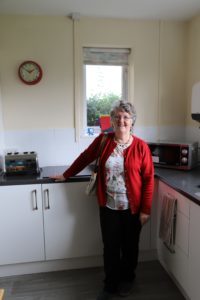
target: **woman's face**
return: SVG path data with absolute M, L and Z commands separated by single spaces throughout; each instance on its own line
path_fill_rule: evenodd
M 124 111 L 116 111 L 116 112 L 112 121 L 113 125 L 114 131 L 120 133 L 124 133 L 126 134 L 130 132 L 131 131 L 132 123 L 133 125 L 133 120 L 130 114 Z

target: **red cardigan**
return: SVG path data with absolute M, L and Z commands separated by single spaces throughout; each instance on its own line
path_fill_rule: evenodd
M 142 140 L 133 135 L 134 139 L 130 147 L 124 150 L 124 167 L 126 188 L 131 210 L 133 214 L 135 213 L 142 212 L 146 214 L 150 214 L 151 208 L 154 184 L 154 170 L 151 153 L 147 144 Z M 97 182 L 97 195 L 99 206 L 105 206 L 106 200 L 105 165 L 106 161 L 113 151 L 116 146 L 113 133 L 108 133 L 106 141 L 99 163 Z M 66 179 L 77 174 L 96 159 L 98 155 L 98 152 L 103 134 L 100 134 L 89 146 L 85 151 L 81 153 L 78 157 L 72 164 L 63 174 Z

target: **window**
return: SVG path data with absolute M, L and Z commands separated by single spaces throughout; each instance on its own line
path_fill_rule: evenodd
M 109 115 L 111 107 L 114 101 L 121 99 L 128 101 L 128 57 L 131 49 L 113 48 L 94 48 L 84 47 L 83 50 L 84 72 L 85 84 L 85 101 L 84 112 L 85 116 L 84 121 L 85 135 L 94 135 L 100 133 L 99 117 L 103 115 Z

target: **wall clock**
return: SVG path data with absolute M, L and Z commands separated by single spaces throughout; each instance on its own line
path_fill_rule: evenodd
M 23 61 L 25 62 L 21 63 L 18 69 L 18 73 L 19 77 L 23 83 L 30 85 L 33 85 L 38 83 L 41 79 L 43 74 L 41 66 L 37 63 L 33 61 Z

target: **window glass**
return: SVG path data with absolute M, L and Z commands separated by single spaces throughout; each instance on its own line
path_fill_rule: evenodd
M 87 111 L 87 126 L 91 127 L 92 126 L 99 126 L 99 116 L 109 114 L 113 102 L 122 98 L 122 66 L 114 66 L 90 65 L 86 65 L 86 89 Z
M 85 91 L 85 135 L 93 135 L 98 134 L 101 130 L 101 123 L 102 117 L 108 116 L 113 102 L 120 99 L 127 100 L 128 90 L 128 55 L 130 51 L 129 49 L 96 48 L 95 48 L 84 48 Z

